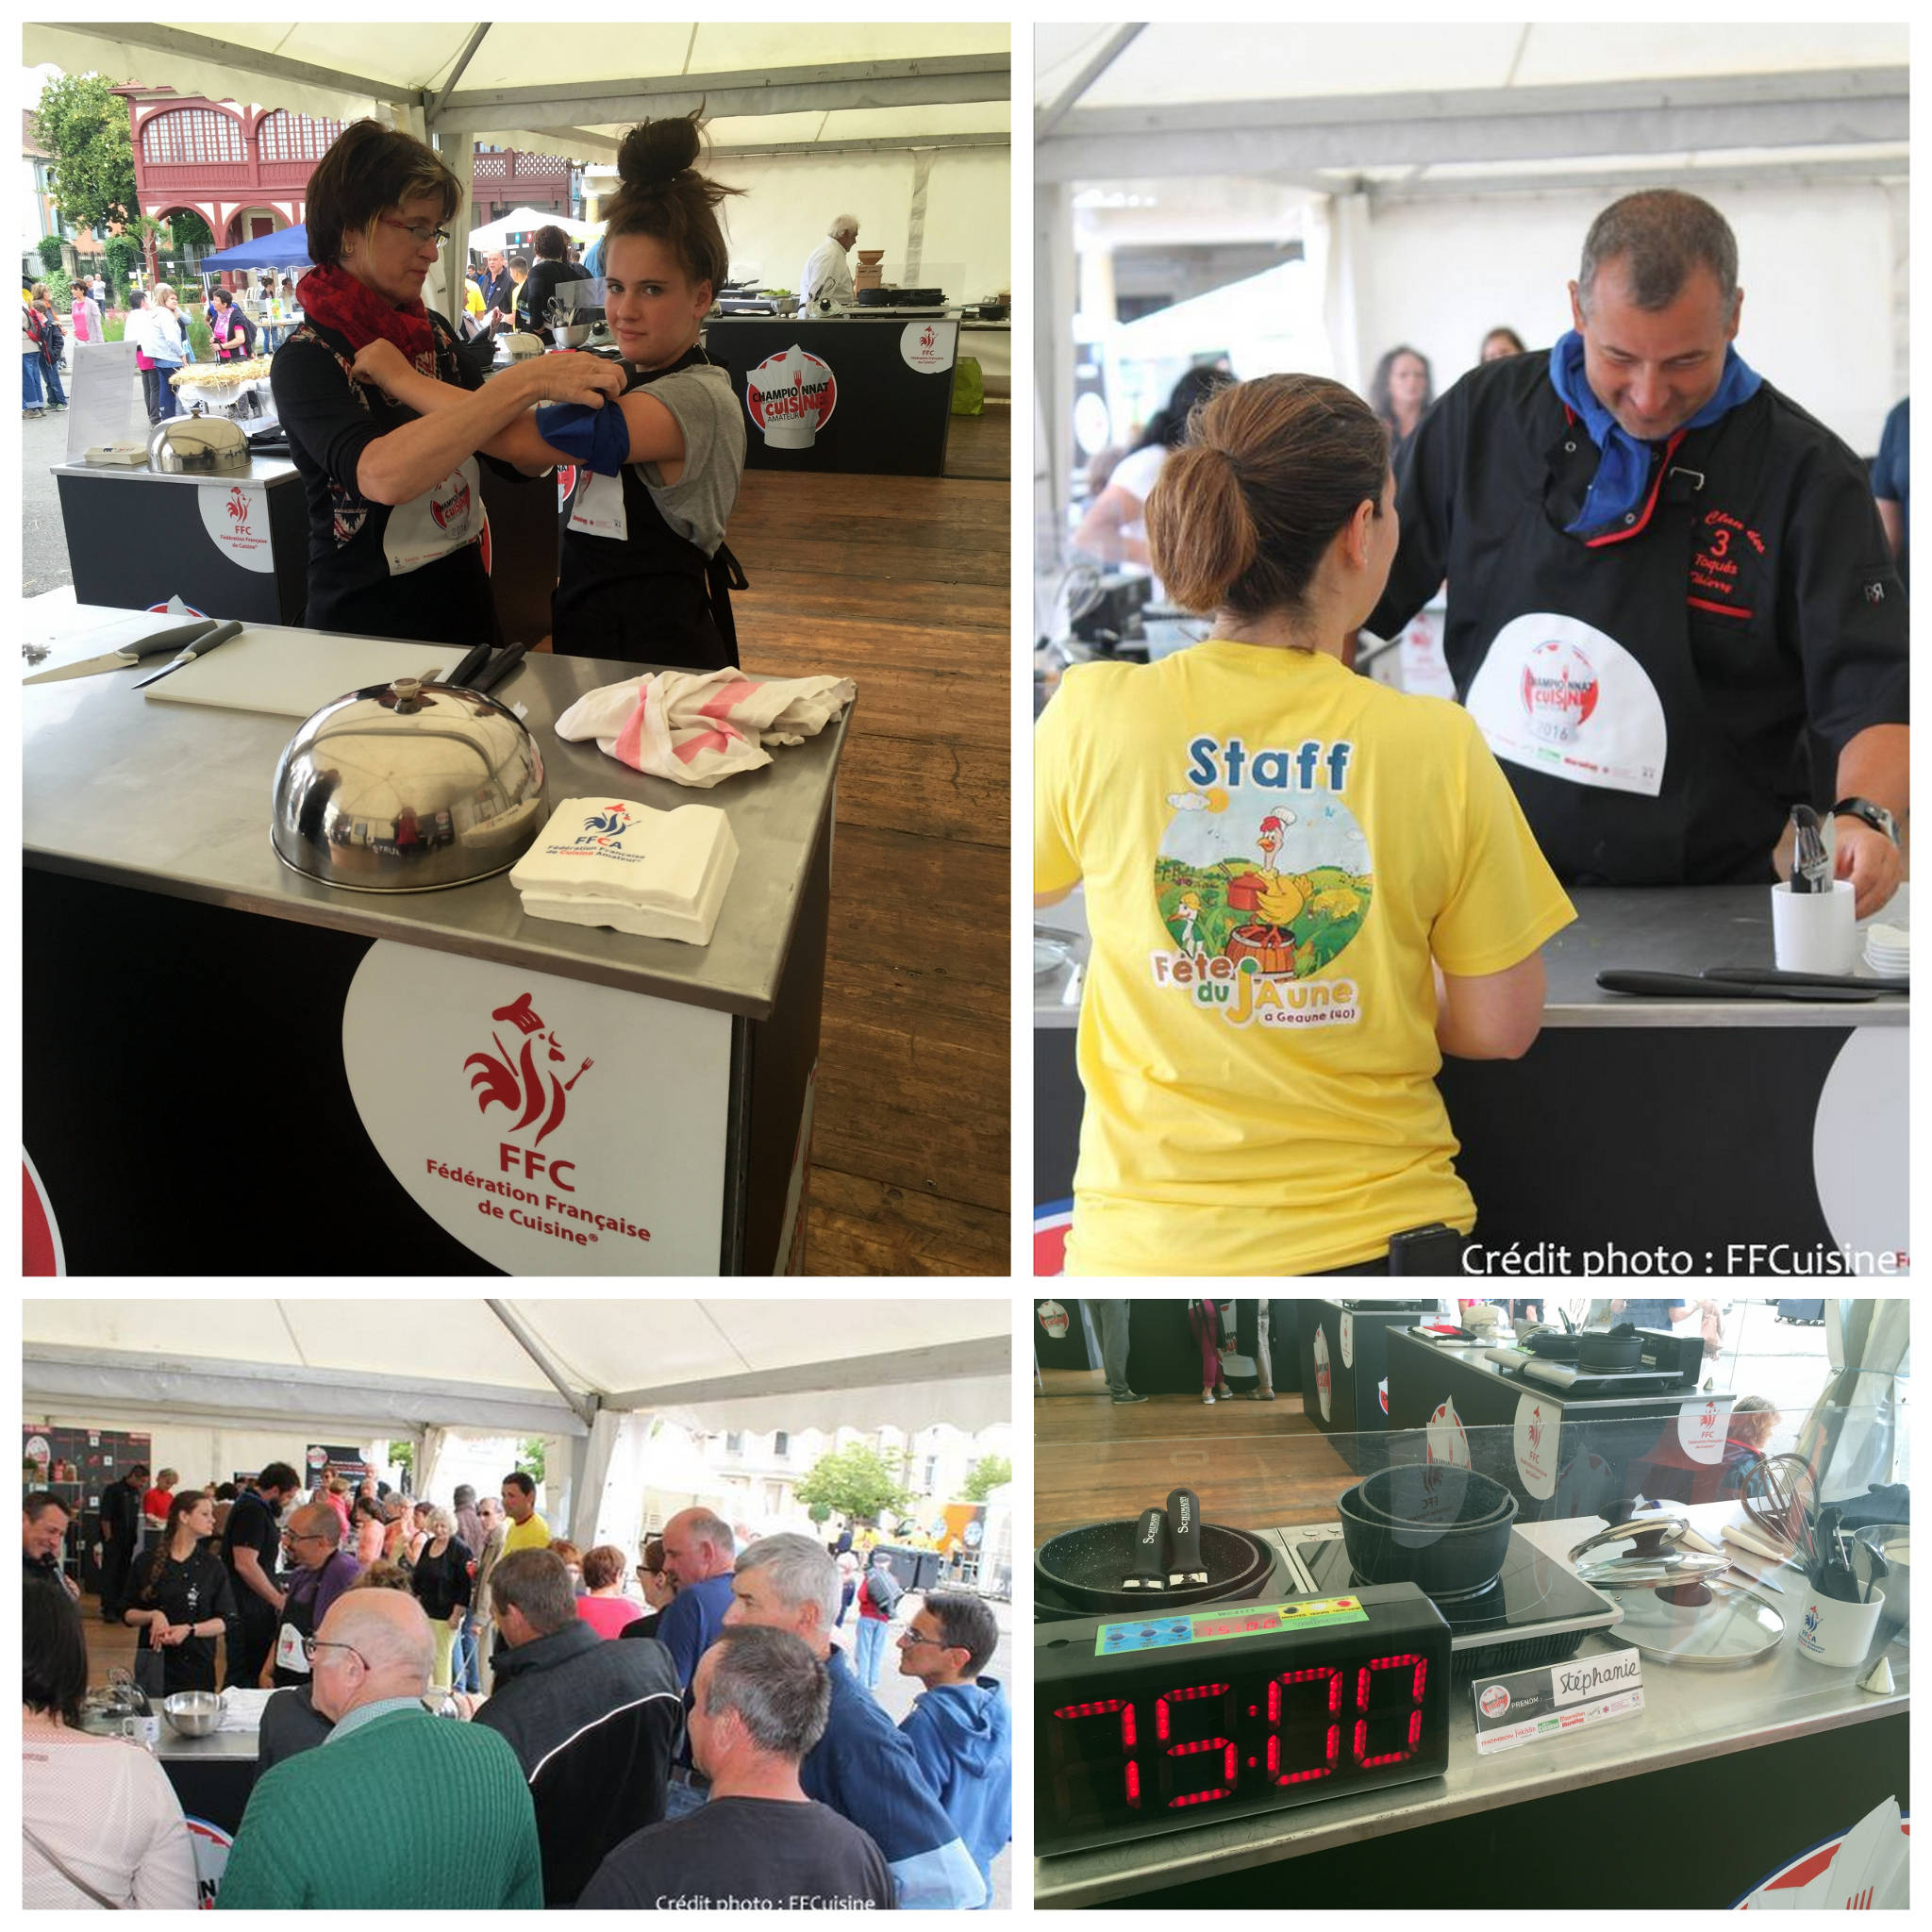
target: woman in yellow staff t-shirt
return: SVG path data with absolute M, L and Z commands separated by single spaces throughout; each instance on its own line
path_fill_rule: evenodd
M 1397 523 L 1385 432 L 1364 403 L 1334 381 L 1287 374 L 1231 386 L 1202 406 L 1146 504 L 1150 559 L 1177 603 L 1217 615 L 1210 639 L 1154 665 L 1091 664 L 1069 672 L 1035 731 L 1035 885 L 1042 904 L 1084 882 L 1093 946 L 1078 1027 L 1078 1065 L 1086 1099 L 1066 1268 L 1076 1275 L 1385 1273 L 1392 1236 L 1439 1222 L 1468 1235 L 1475 1208 L 1451 1160 L 1457 1145 L 1434 1079 L 1443 1054 L 1508 1058 L 1524 1053 L 1540 1028 L 1544 979 L 1538 948 L 1574 917 L 1474 723 L 1454 703 L 1393 691 L 1346 669 L 1346 643 L 1379 597 L 1396 549 Z

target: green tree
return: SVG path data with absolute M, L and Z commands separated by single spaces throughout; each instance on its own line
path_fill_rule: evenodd
M 964 1500 L 984 1502 L 993 1490 L 1010 1482 L 1012 1475 L 1010 1460 L 1003 1456 L 992 1455 L 981 1458 L 974 1463 L 968 1473 L 963 1491 Z
M 192 247 L 207 250 L 212 248 L 214 238 L 208 225 L 199 213 L 191 209 L 178 209 L 169 217 L 168 225 L 176 248 Z
M 117 234 L 106 238 L 105 249 L 110 301 L 120 304 L 142 257 L 139 242 L 132 235 Z
M 850 1518 L 875 1520 L 886 1510 L 902 1508 L 910 1499 L 890 1464 L 869 1444 L 858 1444 L 822 1456 L 797 1486 L 796 1497 L 808 1507 L 821 1504 Z
M 63 261 L 62 243 L 58 236 L 47 236 L 40 239 L 35 246 L 44 272 L 50 274 L 60 269 Z
M 125 99 L 111 92 L 108 79 L 93 75 L 59 76 L 46 84 L 34 117 L 35 138 L 53 158 L 50 186 L 60 219 L 104 235 L 109 221 L 129 219 L 138 207 L 128 105 Z
M 534 1481 L 541 1485 L 545 1481 L 546 1440 L 540 1436 L 521 1440 L 519 1443 L 516 1467 L 531 1476 Z
M 398 1467 L 406 1485 L 413 1475 L 413 1442 L 407 1440 L 390 1441 L 388 1459 Z

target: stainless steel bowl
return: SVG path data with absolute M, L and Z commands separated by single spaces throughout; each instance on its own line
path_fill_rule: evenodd
M 250 468 L 249 447 L 243 431 L 238 423 L 221 416 L 182 416 L 169 419 L 153 429 L 149 441 L 149 465 L 153 472 L 211 475 L 247 474 Z
M 516 714 L 483 693 L 400 678 L 341 697 L 308 719 L 281 756 L 273 785 L 272 840 L 278 857 L 293 870 L 329 885 L 379 893 L 427 891 L 469 883 L 509 869 L 533 842 L 546 819 L 542 755 Z
M 167 1722 L 175 1732 L 184 1737 L 196 1738 L 211 1734 L 219 1725 L 225 1702 L 219 1693 L 203 1690 L 172 1694 L 162 1701 L 160 1708 Z
M 594 325 L 589 322 L 553 325 L 549 332 L 556 345 L 560 348 L 573 349 L 580 347 L 589 341 Z

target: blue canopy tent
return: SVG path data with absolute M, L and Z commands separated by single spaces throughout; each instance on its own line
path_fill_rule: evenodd
M 307 248 L 306 224 L 288 226 L 219 253 L 203 256 L 197 268 L 202 272 L 234 269 L 270 269 L 312 266 Z

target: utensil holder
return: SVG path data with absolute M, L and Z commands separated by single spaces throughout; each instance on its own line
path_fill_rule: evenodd
M 1805 1596 L 1796 1632 L 1796 1647 L 1801 1655 L 1827 1667 L 1847 1668 L 1862 1664 L 1872 1647 L 1885 1602 L 1883 1591 L 1874 1591 L 1865 1603 L 1850 1603 L 1825 1598 L 1812 1592 Z
M 1855 916 L 1856 890 L 1850 880 L 1832 880 L 1829 891 L 1796 895 L 1786 881 L 1772 887 L 1772 916 L 1775 965 L 1778 970 L 1835 974 L 1849 974 L 1856 964 L 1858 945 Z

